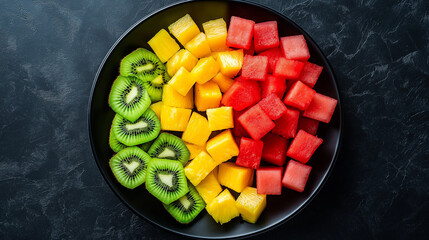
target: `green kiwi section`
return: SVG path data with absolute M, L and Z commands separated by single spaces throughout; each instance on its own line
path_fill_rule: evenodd
M 120 65 L 120 75 L 125 76 L 131 76 L 136 77 L 140 79 L 146 78 L 153 79 L 162 74 L 167 70 L 165 66 L 154 53 L 143 48 L 139 48 L 134 51 L 123 58 Z
M 153 141 L 149 141 L 151 142 L 147 142 L 137 146 L 139 147 L 139 148 L 146 152 L 147 152 L 153 143 Z
M 147 90 L 152 102 L 162 101 L 163 85 L 167 84 L 170 79 L 170 77 L 166 71 L 164 71 L 164 73 L 152 79 L 146 78 L 146 77 L 142 79 L 143 83 L 143 85 Z
M 127 147 L 127 146 L 120 142 L 118 140 L 115 135 L 113 131 L 113 128 L 111 128 L 109 136 L 109 144 L 110 148 L 115 152 L 118 152 Z
M 183 141 L 178 137 L 168 133 L 161 133 L 160 135 L 154 142 L 148 151 L 148 153 L 151 157 L 156 158 L 167 159 L 179 161 L 184 166 L 189 159 L 190 153 Z

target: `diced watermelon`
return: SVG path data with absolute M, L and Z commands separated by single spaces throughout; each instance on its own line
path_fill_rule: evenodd
M 239 154 L 236 161 L 236 165 L 255 169 L 259 168 L 260 163 L 263 149 L 263 142 L 260 140 L 255 140 L 248 138 L 242 137 L 240 143 L 240 147 Z
M 323 141 L 322 139 L 312 135 L 308 133 L 301 129 L 293 140 L 287 152 L 287 156 L 306 164 L 313 154 Z
M 273 75 L 279 77 L 284 77 L 289 80 L 293 80 L 298 78 L 302 69 L 304 65 L 304 63 L 299 61 L 286 59 L 282 57 L 277 60 L 274 71 Z
M 232 134 L 236 137 L 238 137 L 244 136 L 248 137 L 249 135 L 245 129 L 243 127 L 239 121 L 238 123 L 238 118 L 247 110 L 242 110 L 240 111 L 233 111 L 233 115 L 234 127 L 232 130 Z M 240 142 L 240 138 L 238 140 L 238 142 Z
M 316 93 L 316 91 L 299 81 L 294 82 L 291 87 L 288 91 L 285 97 L 284 102 L 285 104 L 289 106 L 294 107 L 300 110 L 306 110 L 309 106 L 313 98 Z
M 285 171 L 282 181 L 282 185 L 290 189 L 294 190 L 298 192 L 303 192 L 305 188 L 309 175 L 311 171 L 312 167 L 293 160 L 290 160 L 287 165 Z
M 252 39 L 249 49 L 244 49 L 243 54 L 245 55 L 249 55 L 253 56 L 255 52 L 254 49 L 254 42 Z
M 297 128 L 299 116 L 299 111 L 297 110 L 290 109 L 288 108 L 284 114 L 278 119 L 274 121 L 275 123 L 275 127 L 272 132 L 283 137 L 287 139 L 296 137 Z
M 238 147 L 240 147 L 241 137 L 235 137 L 234 135 L 234 139 Z
M 265 113 L 258 104 L 256 104 L 244 113 L 238 118 L 238 120 L 254 140 L 258 140 L 268 133 L 270 131 L 275 127 L 275 125 L 271 120 Z
M 258 194 L 277 195 L 281 195 L 282 186 L 281 182 L 282 178 L 282 167 L 260 167 L 260 168 L 256 170 L 256 180 L 257 192 Z
M 281 100 L 276 94 L 273 93 L 264 98 L 258 103 L 261 107 L 261 108 L 272 120 L 276 120 L 282 116 L 287 109 L 283 102 Z
M 281 57 L 284 57 L 282 50 L 279 48 L 273 48 L 262 52 L 257 55 L 260 56 L 267 56 L 269 60 L 269 64 L 268 73 L 272 73 L 274 71 L 277 60 Z
M 282 37 L 280 40 L 281 47 L 285 58 L 293 60 L 306 61 L 310 58 L 310 54 L 307 46 L 306 41 L 303 35 L 294 35 L 296 36 L 292 36 Z
M 253 36 L 254 27 L 255 23 L 254 21 L 234 16 L 231 17 L 231 18 L 229 27 L 227 33 L 226 45 L 230 47 L 246 49 L 249 49 Z
M 269 22 L 264 22 L 255 24 L 254 27 L 254 44 L 255 50 L 256 52 L 260 52 L 271 48 L 277 48 L 279 45 L 279 39 L 277 25 L 277 21 L 267 21 Z
M 313 98 L 308 108 L 304 111 L 303 116 L 306 117 L 317 120 L 322 122 L 329 123 L 334 112 L 336 107 L 337 101 L 337 100 L 327 96 L 317 93 L 316 93 Z
M 323 67 L 317 65 L 309 62 L 305 62 L 300 74 L 300 75 L 298 78 L 298 80 L 304 83 L 310 87 L 313 88 L 317 81 L 323 69 Z
M 244 109 L 255 104 L 261 99 L 261 91 L 259 86 L 257 82 L 251 81 L 237 81 L 237 79 L 234 83 L 222 97 L 221 103 L 225 106 L 232 106 L 234 110 L 239 111 Z
M 286 90 L 286 81 L 284 78 L 278 77 L 273 76 L 269 74 L 267 74 L 266 80 L 261 82 L 262 96 L 264 98 L 271 94 L 271 93 L 275 93 L 279 98 L 283 98 L 284 94 Z
M 310 134 L 315 135 L 317 134 L 318 127 L 319 125 L 319 121 L 301 116 L 300 116 L 298 124 L 298 131 L 302 129 L 303 130 Z
M 266 77 L 268 66 L 268 57 L 264 56 L 256 56 L 246 55 L 244 58 L 242 69 L 242 73 L 241 75 L 243 79 L 247 80 L 251 80 L 264 81 Z
M 267 162 L 271 163 L 278 166 L 282 166 L 285 162 L 286 158 L 286 153 L 288 145 L 288 140 L 286 139 L 271 133 L 269 133 L 266 135 L 261 139 L 264 143 L 262 155 L 262 159 Z

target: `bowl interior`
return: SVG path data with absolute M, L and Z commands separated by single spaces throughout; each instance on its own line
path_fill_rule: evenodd
M 228 23 L 231 15 L 251 19 L 257 22 L 274 20 L 278 22 L 279 36 L 303 34 L 306 38 L 311 55 L 310 61 L 324 67 L 323 71 L 315 87 L 316 91 L 339 100 L 338 92 L 332 71 L 326 59 L 311 38 L 292 22 L 276 12 L 261 6 L 242 2 L 220 1 L 194 1 L 174 5 L 157 12 L 139 22 L 127 31 L 114 45 L 102 64 L 96 77 L 90 99 L 89 116 L 89 128 L 92 147 L 96 162 L 102 174 L 112 189 L 127 206 L 140 216 L 166 229 L 185 235 L 203 238 L 217 238 L 236 237 L 253 234 L 269 228 L 291 217 L 307 203 L 321 186 L 329 171 L 335 159 L 341 133 L 341 117 L 339 104 L 329 124 L 320 123 L 318 136 L 325 140 L 308 164 L 313 167 L 304 193 L 299 193 L 283 188 L 282 196 L 268 196 L 267 201 L 267 207 L 256 224 L 249 224 L 237 218 L 227 224 L 219 225 L 204 211 L 198 218 L 188 225 L 179 224 L 164 210 L 161 203 L 149 194 L 143 186 L 133 190 L 129 190 L 121 186 L 116 180 L 109 167 L 109 160 L 113 154 L 109 147 L 108 140 L 109 129 L 115 113 L 109 107 L 107 101 L 111 86 L 118 74 L 120 62 L 123 57 L 137 48 L 142 47 L 149 49 L 147 41 L 162 28 L 167 29 L 169 24 L 186 14 L 190 14 L 201 30 L 204 22 L 222 17 Z

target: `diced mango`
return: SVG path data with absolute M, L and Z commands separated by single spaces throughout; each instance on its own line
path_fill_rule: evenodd
M 254 173 L 254 169 L 238 166 L 231 162 L 227 162 L 220 165 L 219 166 L 218 179 L 220 184 L 233 190 L 237 192 L 241 192 L 245 187 L 249 186 L 250 179 L 251 179 Z
M 209 175 L 196 186 L 197 191 L 206 203 L 207 204 L 209 204 L 221 191 L 222 193 L 222 188 L 217 179 L 217 178 L 216 174 L 214 169 Z
M 200 33 L 200 31 L 198 27 L 189 14 L 186 14 L 186 15 L 176 21 L 169 26 L 168 28 L 171 34 L 176 37 L 181 44 L 184 45 Z
M 216 76 L 211 79 L 213 82 L 217 83 L 221 91 L 224 93 L 230 88 L 235 81 L 229 77 L 223 75 L 220 71 Z
M 160 121 L 162 107 L 163 105 L 164 104 L 160 101 L 161 102 L 157 102 L 150 105 L 149 108 L 153 110 L 157 116 Z
M 235 127 L 234 126 L 233 113 L 232 107 L 218 107 L 220 108 L 215 108 L 207 109 L 206 114 L 207 114 L 208 122 L 209 129 L 212 131 L 221 130 Z
M 211 130 L 209 130 L 209 124 L 207 119 L 196 112 L 193 112 L 186 128 L 182 136 L 182 140 L 186 142 L 194 144 L 200 146 L 204 146 L 206 143 L 211 133 Z
M 185 142 L 185 144 L 188 149 L 190 153 L 190 157 L 189 160 L 191 160 L 195 158 L 201 151 L 205 151 L 205 144 L 204 146 L 200 146 L 193 144 Z
M 196 82 L 194 77 L 183 67 L 181 67 L 171 79 L 168 84 L 171 86 L 179 93 L 183 96 L 186 96 L 195 83 Z
M 222 100 L 222 95 L 220 90 L 216 83 L 210 81 L 203 84 L 195 84 L 195 104 L 197 108 L 198 111 L 205 111 L 210 108 L 216 108 L 220 106 L 221 98 Z
M 209 21 L 202 24 L 205 33 L 207 37 L 208 42 L 212 51 L 224 51 L 227 49 L 226 42 L 227 32 L 227 28 L 226 23 L 223 18 L 219 18 L 219 19 Z
M 230 129 L 228 129 L 219 134 L 208 141 L 206 149 L 213 159 L 219 163 L 225 162 L 235 156 L 238 156 L 239 150 L 239 149 L 233 137 Z
M 163 88 L 163 92 L 162 99 L 163 105 L 165 105 L 173 107 L 186 108 L 191 109 L 194 107 L 193 100 L 193 92 L 191 89 L 186 96 L 183 96 L 175 90 L 174 89 L 173 87 L 168 84 L 165 84 Z
M 233 51 L 233 49 L 229 48 L 226 49 L 222 51 L 218 51 L 214 52 L 212 51 L 210 55 L 211 56 L 216 60 L 217 60 L 219 53 L 229 51 Z
M 198 59 L 194 56 L 187 50 L 185 49 L 181 49 L 174 55 L 170 58 L 166 64 L 167 71 L 170 76 L 174 76 L 175 73 L 182 67 L 183 67 L 190 72 L 197 63 Z
M 193 185 L 196 186 L 218 165 L 218 163 L 212 159 L 210 155 L 205 151 L 201 151 L 184 169 L 185 173 L 186 176 Z
M 148 43 L 160 60 L 164 63 L 177 52 L 180 48 L 178 44 L 176 42 L 165 29 L 161 29 L 155 36 L 148 41 Z
M 219 67 L 218 63 L 214 60 L 214 58 L 210 56 L 210 57 L 200 59 L 194 68 L 192 69 L 191 74 L 193 74 L 199 84 L 201 84 L 205 83 L 211 79 L 216 76 L 216 75 L 219 71 Z
M 228 222 L 232 219 L 239 216 L 239 213 L 237 207 L 236 207 L 234 198 L 228 190 L 229 189 L 226 189 L 221 193 L 206 206 L 206 210 L 213 218 L 217 223 L 223 224 Z
M 161 128 L 162 130 L 173 131 L 185 131 L 187 125 L 192 111 L 191 109 L 179 108 L 163 105 L 161 112 Z
M 187 43 L 184 45 L 186 49 L 190 51 L 195 57 L 200 58 L 208 56 L 211 54 L 210 46 L 209 45 L 205 34 L 204 33 L 200 33 Z
M 221 52 L 218 55 L 217 62 L 219 63 L 220 69 L 220 70 L 224 75 L 232 78 L 237 75 L 237 73 L 241 70 L 243 62 L 243 49 L 233 51 Z
M 242 217 L 246 221 L 250 223 L 256 223 L 259 217 L 266 206 L 266 194 L 257 194 L 257 189 L 252 187 L 246 187 L 239 196 L 236 201 L 236 206 Z

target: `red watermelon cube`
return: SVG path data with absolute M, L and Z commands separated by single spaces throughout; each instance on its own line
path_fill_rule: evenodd
M 279 39 L 277 25 L 277 21 L 267 21 L 269 22 L 264 22 L 255 24 L 254 29 L 254 44 L 255 50 L 256 52 L 260 52 L 271 48 L 277 48 L 279 45 Z
M 273 74 L 274 76 L 283 77 L 289 80 L 293 80 L 298 78 L 302 69 L 304 65 L 304 63 L 299 61 L 286 59 L 282 57 L 277 60 Z
M 283 98 L 284 94 L 286 90 L 286 81 L 284 78 L 278 77 L 273 76 L 269 74 L 267 74 L 266 80 L 261 82 L 262 98 L 266 97 L 272 93 L 276 94 L 279 98 Z
M 284 103 L 287 105 L 298 109 L 302 111 L 307 109 L 309 106 L 313 98 L 316 93 L 316 91 L 299 81 L 294 82 L 292 85 L 285 96 Z
M 303 192 L 305 188 L 309 175 L 311 171 L 312 167 L 293 160 L 290 160 L 287 165 L 285 171 L 282 181 L 282 185 L 290 189 L 294 190 L 298 192 Z
M 256 56 L 246 55 L 244 58 L 243 65 L 241 71 L 242 71 L 241 75 L 243 79 L 248 80 L 252 80 L 263 81 L 265 80 L 268 68 L 268 57 L 264 56 Z
M 255 140 L 248 138 L 242 137 L 240 143 L 239 155 L 238 156 L 236 161 L 236 165 L 255 169 L 259 168 L 260 163 L 262 155 L 263 147 L 263 142 L 260 140 Z
M 236 137 L 246 136 L 247 137 L 249 136 L 247 132 L 243 127 L 238 121 L 238 118 L 247 110 L 242 110 L 240 111 L 233 111 L 233 115 L 234 127 L 232 130 L 232 134 Z
M 323 69 L 323 67 L 317 65 L 309 62 L 305 62 L 300 74 L 300 75 L 297 80 L 298 80 L 304 83 L 308 86 L 312 88 L 313 88 L 317 81 Z
M 292 36 L 282 37 L 280 41 L 281 41 L 281 47 L 285 58 L 293 60 L 306 61 L 310 58 L 310 54 L 307 46 L 306 41 L 303 35 L 294 35 L 296 36 Z
M 335 110 L 337 104 L 337 100 L 327 96 L 317 93 L 316 93 L 307 109 L 304 111 L 303 116 L 306 117 L 323 122 L 328 123 L 329 123 L 330 120 Z
M 288 140 L 277 135 L 270 133 L 266 135 L 261 139 L 264 144 L 263 147 L 262 155 L 262 159 L 267 162 L 278 166 L 283 166 L 284 162 L 285 163 L 288 144 Z
M 260 168 L 256 170 L 256 182 L 257 192 L 258 194 L 277 195 L 281 195 L 282 186 L 281 182 L 282 178 L 282 167 L 260 167 Z
M 269 60 L 269 64 L 268 73 L 272 73 L 274 71 L 277 60 L 281 57 L 284 57 L 282 50 L 279 48 L 273 48 L 262 52 L 257 55 L 260 56 L 267 56 Z
M 317 134 L 318 127 L 319 125 L 319 121 L 301 116 L 300 116 L 298 124 L 298 131 L 301 130 L 301 129 L 310 134 L 315 135 Z
M 246 49 L 249 49 L 253 36 L 254 27 L 255 23 L 254 21 L 234 16 L 231 17 L 231 18 L 229 27 L 227 33 L 226 45 L 230 47 Z
M 264 98 L 258 103 L 261 107 L 261 108 L 272 120 L 276 120 L 282 116 L 287 109 L 283 102 L 281 100 L 276 94 L 273 93 Z
M 288 108 L 284 114 L 278 119 L 274 121 L 275 123 L 275 127 L 272 131 L 273 133 L 281 136 L 287 139 L 296 137 L 297 128 L 299 117 L 299 111 L 297 110 L 290 109 Z
M 303 163 L 307 163 L 318 147 L 322 144 L 323 140 L 322 139 L 312 135 L 302 130 L 301 129 L 293 140 L 287 152 L 287 156 L 299 161 Z
M 261 91 L 258 83 L 251 81 L 237 81 L 237 79 L 234 83 L 222 97 L 221 103 L 225 106 L 232 106 L 234 110 L 239 111 L 251 106 L 260 101 L 261 97 Z
M 250 135 L 253 139 L 258 140 L 268 133 L 269 132 L 275 127 L 275 125 L 265 112 L 264 112 L 258 104 L 256 104 L 244 113 L 237 119 Z

